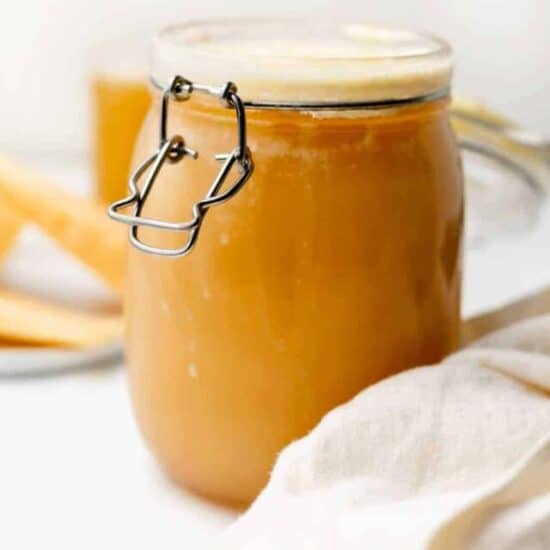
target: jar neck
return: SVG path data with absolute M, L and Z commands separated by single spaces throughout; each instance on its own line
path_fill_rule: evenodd
M 321 102 L 304 103 L 245 101 L 244 105 L 249 119 L 260 121 L 269 121 L 275 117 L 279 120 L 286 120 L 290 121 L 302 118 L 317 120 L 332 119 L 346 119 L 379 118 L 411 116 L 415 117 L 423 113 L 428 113 L 442 110 L 447 108 L 450 102 L 450 89 L 443 89 L 427 95 L 396 100 L 387 100 L 364 102 L 347 102 L 333 103 Z M 229 111 L 223 103 L 215 97 L 197 94 L 193 94 L 186 101 L 171 100 L 171 108 L 174 112 L 189 110 L 199 115 L 224 117 Z M 153 89 L 160 105 L 164 91 L 160 83 L 152 80 Z
M 271 127 L 274 123 L 280 129 L 286 126 L 290 128 L 297 126 L 312 126 L 318 131 L 333 131 L 339 128 L 347 129 L 355 124 L 364 125 L 366 120 L 371 128 L 379 124 L 386 126 L 390 124 L 415 124 L 433 117 L 447 117 L 450 103 L 450 95 L 427 101 L 411 101 L 401 105 L 382 108 L 360 109 L 361 108 L 349 109 L 341 108 L 314 110 L 295 107 L 291 109 L 266 108 L 251 106 L 245 106 L 247 125 Z M 179 102 L 173 100 L 170 104 L 170 118 L 184 120 L 186 125 L 193 124 L 195 119 L 211 120 L 221 124 L 234 125 L 234 111 L 226 107 L 218 100 L 212 97 L 194 96 L 187 101 Z M 162 92 L 155 88 L 155 112 L 160 116 Z

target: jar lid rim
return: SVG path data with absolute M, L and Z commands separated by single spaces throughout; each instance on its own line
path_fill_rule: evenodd
M 452 71 L 452 49 L 446 41 L 432 34 L 402 28 L 320 18 L 309 19 L 291 18 L 254 18 L 213 19 L 186 22 L 165 27 L 157 35 L 153 43 L 152 76 L 157 81 L 168 81 L 177 73 L 194 81 L 215 84 L 229 80 L 236 82 L 244 99 L 270 101 L 373 101 L 426 95 L 449 87 Z

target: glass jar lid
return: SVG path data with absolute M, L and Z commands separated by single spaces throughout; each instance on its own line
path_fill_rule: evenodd
M 256 102 L 321 103 L 364 102 L 408 99 L 431 95 L 448 89 L 452 71 L 452 51 L 447 43 L 436 36 L 409 30 L 363 23 L 334 22 L 329 20 L 237 18 L 186 23 L 165 28 L 156 36 L 153 46 L 152 78 L 164 86 L 178 73 L 195 82 L 214 86 L 227 81 L 235 82 L 243 99 Z

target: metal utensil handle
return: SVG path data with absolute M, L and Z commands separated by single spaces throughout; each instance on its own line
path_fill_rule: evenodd
M 209 208 L 227 201 L 236 194 L 252 174 L 253 168 L 251 154 L 247 146 L 246 135 L 246 117 L 244 105 L 237 93 L 237 86 L 230 82 L 220 87 L 216 87 L 197 84 L 177 75 L 163 91 L 162 98 L 159 131 L 159 146 L 157 151 L 139 165 L 129 179 L 128 187 L 130 192 L 129 196 L 113 203 L 107 211 L 112 219 L 129 225 L 129 238 L 132 245 L 139 250 L 155 255 L 175 257 L 184 256 L 192 250 L 205 216 Z M 193 216 L 191 220 L 180 222 L 169 222 L 141 216 L 142 212 L 149 195 L 165 162 L 176 163 L 188 156 L 195 160 L 199 153 L 187 147 L 182 136 L 174 135 L 168 139 L 167 127 L 169 103 L 170 99 L 177 101 L 187 100 L 194 93 L 201 93 L 219 98 L 226 106 L 235 110 L 237 121 L 237 146 L 230 152 L 215 155 L 215 159 L 224 163 L 204 198 L 193 205 L 192 210 Z M 138 231 L 140 227 L 150 227 L 161 230 L 179 232 L 188 232 L 187 242 L 181 247 L 171 249 L 151 246 L 140 240 Z M 239 175 L 226 191 L 220 191 L 236 162 L 239 167 Z M 124 214 L 120 210 L 133 206 L 133 214 Z M 138 182 L 145 177 L 145 181 L 140 190 Z

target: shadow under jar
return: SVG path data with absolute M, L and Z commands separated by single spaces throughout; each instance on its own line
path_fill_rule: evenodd
M 128 371 L 132 398 L 140 427 L 155 454 L 171 478 L 202 495 L 232 505 L 247 505 L 266 483 L 278 451 L 313 428 L 325 413 L 375 382 L 410 367 L 437 362 L 457 346 L 459 337 L 463 212 L 463 188 L 460 157 L 448 116 L 451 55 L 448 45 L 433 36 L 360 24 L 236 19 L 173 26 L 161 32 L 153 46 L 153 79 L 161 87 L 137 144 L 136 159 L 142 161 L 164 146 L 168 157 L 150 182 L 145 168 L 129 200 L 116 202 L 110 214 L 130 225 L 134 246 L 129 255 L 126 309 Z M 247 169 L 252 171 L 227 202 L 193 210 L 193 206 L 206 196 L 223 163 L 214 156 L 224 152 L 245 158 L 237 143 L 236 100 L 245 102 L 246 162 L 235 162 L 218 194 L 229 188 Z M 192 219 L 199 211 L 200 231 L 173 231 L 149 225 L 145 219 L 174 223 Z M 183 248 L 191 236 L 194 246 L 179 257 L 161 257 L 165 250 Z M 168 141 L 174 135 L 184 136 L 186 146 L 200 153 L 196 160 L 180 141 Z M 166 135 L 159 141 L 159 119 L 166 118 Z M 235 82 L 239 88 L 222 87 L 227 80 Z M 216 91 L 201 85 L 222 86 Z

